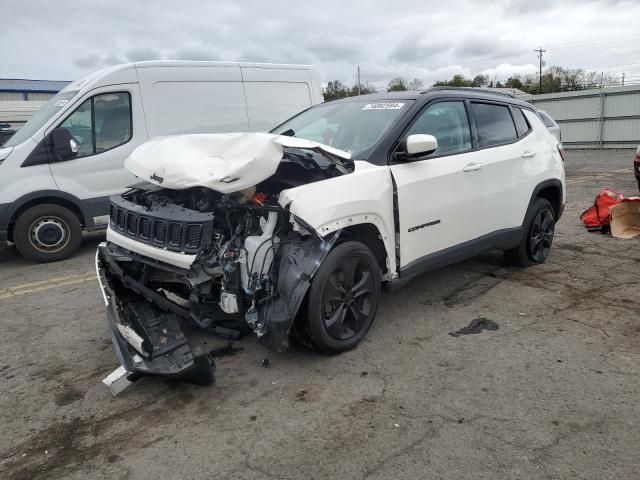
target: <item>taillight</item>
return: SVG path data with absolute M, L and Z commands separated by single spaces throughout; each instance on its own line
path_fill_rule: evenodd
M 558 143 L 557 147 L 563 162 L 565 161 L 565 153 L 564 149 L 562 145 L 562 143 Z

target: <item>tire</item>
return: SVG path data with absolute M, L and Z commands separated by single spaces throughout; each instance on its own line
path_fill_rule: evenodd
M 538 264 L 544 263 L 550 251 L 555 231 L 555 216 L 553 208 L 548 200 L 541 198 L 537 198 L 525 216 L 523 236 L 520 243 L 517 247 L 504 251 L 505 257 L 508 263 L 514 266 L 521 267 L 527 267 Z
M 362 243 L 354 241 L 347 241 L 336 246 L 326 257 L 312 281 L 307 300 L 307 317 L 300 319 L 303 323 L 298 331 L 304 343 L 323 353 L 334 354 L 355 348 L 366 335 L 373 323 L 379 302 L 381 289 L 381 276 L 379 264 L 371 251 Z
M 68 258 L 78 250 L 82 240 L 82 226 L 76 215 L 68 209 L 56 204 L 41 204 L 28 209 L 20 215 L 15 223 L 13 233 L 14 242 L 18 250 L 25 258 L 38 263 L 54 262 Z

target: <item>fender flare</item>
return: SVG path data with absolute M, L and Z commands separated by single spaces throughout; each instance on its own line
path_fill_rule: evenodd
M 81 214 L 84 224 L 89 228 L 93 226 L 93 217 L 86 203 L 73 195 L 59 190 L 38 190 L 24 195 L 13 201 L 3 213 L 0 219 L 0 231 L 8 231 L 11 221 L 17 212 L 28 203 L 40 199 L 44 200 L 48 198 L 61 199 L 74 205 Z
M 543 190 L 550 187 L 554 188 L 558 191 L 560 198 L 560 203 L 558 207 L 556 222 L 561 218 L 564 208 L 565 196 L 565 192 L 561 180 L 555 178 L 542 181 L 535 187 L 530 198 L 529 203 L 527 207 L 527 213 L 532 206 L 539 193 Z

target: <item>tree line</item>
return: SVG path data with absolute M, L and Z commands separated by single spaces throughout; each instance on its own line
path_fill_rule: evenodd
M 470 79 L 460 74 L 455 74 L 450 79 L 437 81 L 432 86 L 508 88 L 518 89 L 526 93 L 534 94 L 583 90 L 618 85 L 619 81 L 615 75 L 580 69 L 569 69 L 557 66 L 548 67 L 543 73 L 541 85 L 537 74 L 527 75 L 514 75 L 503 81 L 492 80 L 488 75 L 479 74 Z M 371 84 L 360 85 L 359 94 L 357 84 L 349 88 L 337 79 L 328 83 L 327 87 L 323 91 L 325 101 L 371 93 L 376 93 L 376 88 Z M 386 91 L 424 90 L 424 83 L 419 79 L 407 80 L 402 77 L 395 77 L 388 83 Z

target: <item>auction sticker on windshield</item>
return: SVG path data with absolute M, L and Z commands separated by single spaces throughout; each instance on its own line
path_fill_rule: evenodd
M 401 109 L 404 105 L 404 103 L 390 103 L 387 102 L 383 103 L 378 103 L 366 104 L 361 110 L 394 110 Z

